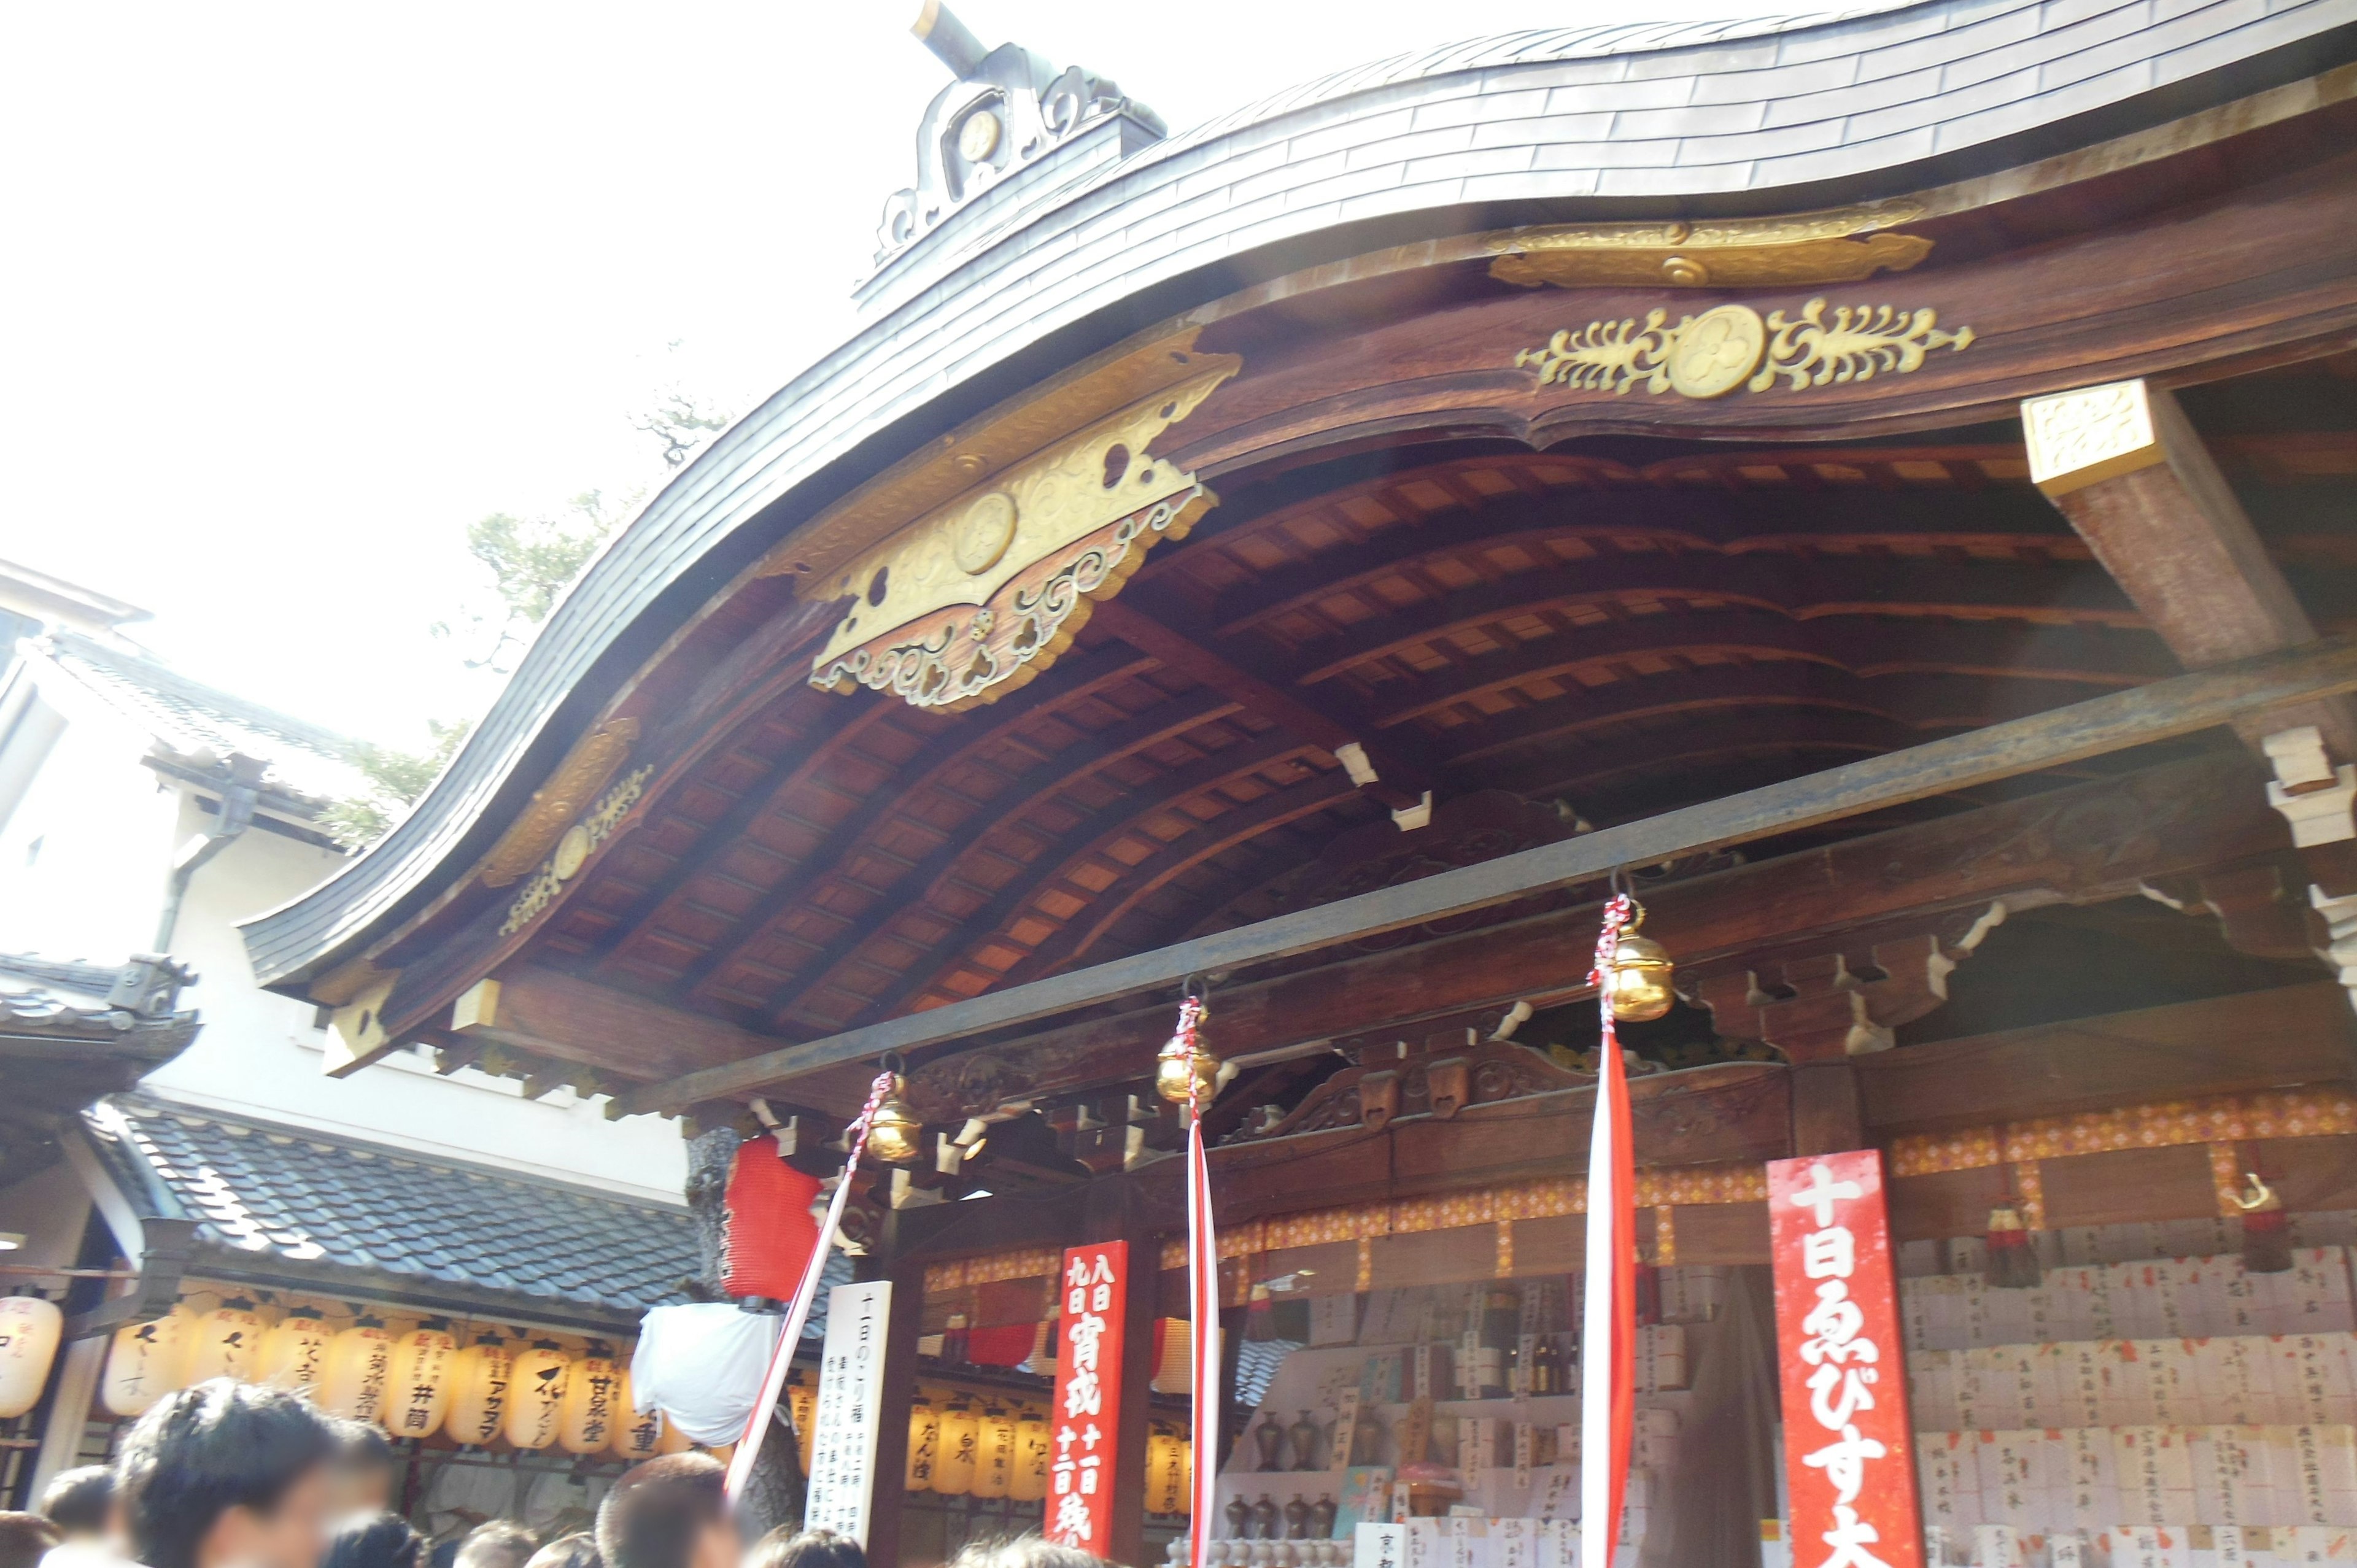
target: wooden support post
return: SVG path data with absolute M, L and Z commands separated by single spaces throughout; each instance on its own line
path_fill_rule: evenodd
M 1792 1151 L 1795 1155 L 1832 1154 L 1867 1147 L 1862 1098 L 1857 1068 L 1845 1059 L 1798 1064 L 1792 1070 Z
M 1117 1470 L 1111 1479 L 1114 1498 L 1109 1558 L 1115 1563 L 1144 1564 L 1144 1474 L 1148 1443 L 1155 1324 L 1159 1285 L 1158 1251 L 1135 1183 L 1115 1178 L 1092 1182 L 1083 1191 L 1084 1241 L 1123 1240 L 1127 1244 L 1128 1270 L 1121 1308 L 1124 1325 L 1123 1355 L 1118 1371 L 1119 1417 L 1114 1434 Z
M 912 1245 L 902 1243 L 903 1213 L 888 1213 L 874 1262 L 878 1272 L 862 1276 L 888 1278 L 893 1286 L 886 1333 L 884 1367 L 866 1554 L 871 1568 L 898 1568 L 901 1561 L 909 1427 L 907 1413 L 913 1407 L 918 1392 L 918 1343 L 921 1323 L 925 1265 Z

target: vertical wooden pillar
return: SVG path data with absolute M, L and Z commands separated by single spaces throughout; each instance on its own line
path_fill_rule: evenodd
M 1083 1241 L 1122 1240 L 1127 1243 L 1129 1266 L 1122 1305 L 1125 1337 L 1119 1375 L 1120 1400 L 1110 1547 L 1111 1561 L 1135 1567 L 1144 1564 L 1144 1477 L 1149 1427 L 1155 1318 L 1158 1305 L 1159 1247 L 1144 1219 L 1144 1206 L 1134 1184 L 1118 1176 L 1092 1181 L 1085 1191 Z
M 1847 1060 L 1797 1062 L 1792 1069 L 1793 1153 L 1797 1155 L 1835 1154 L 1866 1147 L 1861 1096 L 1855 1067 Z
M 875 1254 L 861 1267 L 861 1278 L 888 1278 L 893 1286 L 886 1332 L 884 1369 L 877 1418 L 879 1423 L 871 1491 L 866 1559 L 873 1568 L 899 1568 L 905 1506 L 909 1412 L 913 1408 L 918 1388 L 918 1343 L 922 1316 L 924 1264 L 909 1256 L 901 1234 L 902 1211 L 889 1212 Z

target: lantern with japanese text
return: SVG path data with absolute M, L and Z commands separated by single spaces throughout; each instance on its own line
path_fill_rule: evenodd
M 539 1339 L 514 1357 L 502 1427 L 509 1442 L 518 1449 L 541 1450 L 555 1444 L 559 1433 L 570 1360 L 554 1340 Z
M 559 1423 L 558 1443 L 566 1452 L 582 1455 L 605 1449 L 623 1414 L 621 1369 L 609 1345 L 591 1339 L 586 1355 L 574 1363 L 566 1377 Z
M 513 1370 L 513 1351 L 505 1339 L 497 1334 L 484 1333 L 453 1357 L 450 1378 L 453 1392 L 444 1421 L 445 1434 L 465 1445 L 487 1445 L 499 1437 L 503 1430 Z
M 1146 1447 L 1145 1505 L 1146 1511 L 1162 1516 L 1187 1512 L 1183 1444 L 1174 1431 L 1157 1423 L 1152 1429 Z
M 350 1327 L 337 1335 L 329 1348 L 326 1373 L 321 1384 L 319 1403 L 332 1414 L 365 1422 L 379 1422 L 390 1391 L 397 1338 L 380 1317 L 364 1314 Z
M 1051 1444 L 1049 1423 L 1045 1412 L 1035 1406 L 1025 1406 L 1016 1423 L 1016 1460 L 1008 1496 L 1016 1501 L 1039 1502 L 1046 1498 L 1049 1487 Z
M 608 1450 L 616 1457 L 633 1464 L 661 1455 L 666 1421 L 660 1408 L 640 1413 L 633 1409 L 630 1370 L 626 1368 L 619 1369 L 616 1397 L 618 1415 Z
M 973 1404 L 965 1395 L 960 1393 L 952 1399 L 941 1415 L 937 1445 L 938 1455 L 931 1489 L 944 1496 L 966 1496 L 974 1492 L 980 1440 L 979 1422 Z
M 184 1386 L 187 1339 L 192 1315 L 178 1308 L 153 1322 L 125 1325 L 114 1334 L 102 1381 L 102 1402 L 111 1413 L 124 1418 L 142 1414 L 162 1396 Z
M 38 1294 L 0 1297 L 0 1419 L 23 1415 L 39 1401 L 62 1336 L 62 1314 L 57 1305 Z
M 1005 1408 L 994 1400 L 985 1403 L 977 1423 L 977 1449 L 972 1495 L 982 1499 L 1009 1498 L 1017 1451 L 1016 1422 Z
M 304 1303 L 291 1307 L 280 1323 L 264 1333 L 255 1371 L 260 1380 L 274 1387 L 308 1394 L 316 1393 L 323 1380 L 333 1337 L 317 1307 Z
M 185 1383 L 193 1384 L 221 1378 L 252 1381 L 256 1376 L 261 1346 L 267 1328 L 252 1300 L 242 1295 L 226 1298 L 214 1309 L 198 1316 L 191 1329 Z
M 931 1490 L 938 1453 L 940 1418 L 930 1399 L 920 1393 L 912 1403 L 908 1437 L 905 1485 L 906 1490 L 920 1492 Z
M 802 1369 L 797 1367 L 791 1370 L 785 1392 L 791 1422 L 795 1434 L 800 1464 L 803 1475 L 809 1475 L 814 1451 L 816 1409 L 816 1391 L 808 1382 Z
M 380 1420 L 389 1433 L 399 1437 L 424 1438 L 441 1429 L 454 1400 L 459 1347 L 447 1318 L 432 1316 L 398 1339 L 387 1396 L 380 1409 Z

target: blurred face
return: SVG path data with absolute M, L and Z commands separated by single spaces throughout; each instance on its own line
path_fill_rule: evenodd
M 357 1513 L 376 1513 L 389 1510 L 393 1474 L 389 1466 L 372 1464 L 338 1466 L 331 1484 L 331 1510 L 334 1517 L 341 1518 Z
M 336 1499 L 331 1472 L 323 1465 L 308 1472 L 286 1490 L 274 1509 L 265 1511 L 238 1506 L 224 1512 L 208 1533 L 199 1555 L 199 1568 L 317 1568 L 324 1551 Z
M 741 1554 L 737 1530 L 726 1521 L 714 1521 L 699 1533 L 689 1568 L 737 1568 Z

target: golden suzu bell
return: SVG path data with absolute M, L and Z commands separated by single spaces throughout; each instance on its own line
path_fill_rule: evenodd
M 1658 942 L 1635 933 L 1643 918 L 1641 907 L 1635 919 L 1620 939 L 1605 981 L 1604 993 L 1616 1022 L 1641 1022 L 1661 1018 L 1670 1011 L 1676 998 L 1672 985 L 1674 964 L 1666 950 Z
M 1184 1106 L 1192 1095 L 1199 1105 L 1209 1105 L 1217 1094 L 1221 1061 L 1207 1049 L 1176 1036 L 1157 1053 L 1156 1078 L 1157 1091 L 1168 1101 Z
M 891 1092 L 877 1111 L 867 1133 L 866 1151 L 886 1164 L 902 1165 L 916 1163 L 923 1155 L 923 1125 L 901 1098 L 902 1082 L 896 1078 Z

